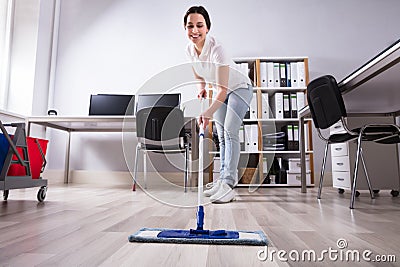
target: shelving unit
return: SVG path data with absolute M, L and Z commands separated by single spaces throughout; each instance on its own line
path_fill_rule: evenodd
M 289 182 L 270 184 L 272 183 L 265 183 L 268 173 L 275 158 L 280 158 L 284 160 L 300 160 L 300 149 L 290 150 L 285 146 L 285 150 L 264 150 L 263 135 L 269 133 L 275 133 L 281 130 L 284 126 L 291 125 L 295 128 L 299 127 L 300 120 L 297 115 L 292 118 L 276 118 L 271 109 L 271 98 L 275 93 L 292 94 L 299 92 L 304 92 L 304 105 L 306 100 L 305 95 L 309 80 L 308 69 L 308 57 L 266 57 L 252 58 L 237 58 L 233 60 L 238 64 L 247 64 L 249 76 L 253 82 L 254 86 L 255 99 L 254 100 L 253 109 L 256 108 L 256 117 L 249 118 L 245 118 L 243 122 L 244 127 L 249 124 L 257 125 L 258 132 L 257 135 L 257 151 L 249 151 L 245 147 L 241 152 L 241 159 L 239 163 L 239 169 L 249 167 L 249 162 L 254 161 L 254 157 L 256 158 L 256 177 L 252 178 L 252 183 L 241 184 L 239 180 L 238 186 L 271 186 L 275 187 L 290 186 L 300 186 L 300 171 L 296 172 L 296 179 L 299 183 L 287 183 Z M 285 70 L 289 69 L 288 65 L 292 65 L 296 67 L 299 61 L 304 67 L 304 74 L 302 77 L 304 80 L 300 86 L 272 86 L 265 81 L 267 74 L 261 74 L 262 71 L 268 71 L 264 68 L 268 64 L 278 64 L 286 66 Z M 306 168 L 311 170 L 307 186 L 314 186 L 313 163 L 312 133 L 311 129 L 312 125 L 311 120 L 306 120 L 305 123 L 307 131 L 307 140 L 299 140 L 299 142 L 306 142 L 306 151 L 310 165 Z M 268 108 L 269 114 L 267 118 L 263 114 L 265 107 L 265 102 L 263 107 L 264 98 L 268 98 Z M 209 170 L 210 180 L 212 182 L 214 172 L 212 163 Z M 219 153 L 213 150 L 215 148 L 210 147 L 210 155 L 214 157 Z M 211 121 L 209 126 L 211 136 L 213 129 L 213 125 Z M 286 83 L 292 83 L 292 81 L 288 82 L 286 78 Z M 251 161 L 250 155 L 254 155 Z M 287 73 L 283 76 L 287 77 Z M 269 96 L 263 96 L 264 94 Z

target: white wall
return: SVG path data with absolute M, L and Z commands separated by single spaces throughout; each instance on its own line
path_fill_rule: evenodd
M 199 4 L 199 1 L 160 1 L 152 0 L 142 1 L 120 0 L 62 0 L 59 30 L 57 64 L 55 80 L 54 107 L 58 109 L 60 115 L 87 115 L 90 94 L 103 92 L 112 93 L 134 93 L 152 76 L 165 69 L 186 62 L 184 51 L 187 41 L 183 27 L 183 16 L 188 7 Z M 343 0 L 331 1 L 309 0 L 284 0 L 280 1 L 266 0 L 226 0 L 212 1 L 200 1 L 210 12 L 212 24 L 210 33 L 218 38 L 235 57 L 258 56 L 309 56 L 310 79 L 326 73 L 333 74 L 339 81 L 383 49 L 399 38 L 398 26 L 400 22 L 398 14 L 400 2 L 396 0 Z M 72 169 L 126 170 L 126 166 L 120 150 L 120 135 L 116 134 L 85 135 L 81 134 L 73 138 L 72 155 L 81 155 L 72 159 L 71 164 Z M 63 168 L 63 146 L 52 146 L 49 152 L 49 169 Z M 314 135 L 316 172 L 320 170 L 323 148 Z M 53 131 L 51 137 L 55 144 L 66 136 Z M 112 155 L 91 153 L 106 148 L 112 150 Z M 40 30 L 48 31 L 48 27 L 42 26 Z M 106 146 L 105 141 L 115 144 Z

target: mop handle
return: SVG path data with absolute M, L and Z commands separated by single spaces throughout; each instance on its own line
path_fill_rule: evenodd
M 204 141 L 204 125 L 202 124 L 200 125 L 199 126 L 199 165 L 198 182 L 198 206 L 202 205 L 203 185 L 204 181 L 203 180 L 203 167 L 204 153 L 204 149 L 203 145 Z M 201 115 L 204 111 L 204 105 L 205 101 L 203 97 L 201 100 Z

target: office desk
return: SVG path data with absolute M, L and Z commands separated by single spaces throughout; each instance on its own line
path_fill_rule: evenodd
M 339 82 L 339 87 L 342 93 L 346 107 L 347 112 L 349 116 L 392 116 L 394 121 L 396 116 L 400 116 L 400 63 L 400 40 L 398 40 L 390 46 Z M 300 144 L 301 160 L 301 192 L 305 193 L 307 191 L 306 186 L 305 163 L 305 148 L 304 144 Z M 310 116 L 310 112 L 308 106 L 299 111 L 300 123 L 300 140 L 303 140 L 304 132 L 304 118 Z
M 39 125 L 67 132 L 68 134 L 68 138 L 66 152 L 65 168 L 64 177 L 64 182 L 67 183 L 69 179 L 70 165 L 71 134 L 74 132 L 127 132 L 132 133 L 136 131 L 136 118 L 133 116 L 93 116 L 75 117 L 53 116 L 34 116 L 27 118 L 27 132 L 29 137 L 32 124 Z M 192 139 L 192 165 L 198 158 L 198 144 L 197 127 L 197 123 L 195 119 L 191 117 L 186 117 L 185 122 L 187 127 L 190 128 Z M 192 172 L 190 178 L 197 180 L 197 172 Z M 192 166 L 192 170 L 197 169 Z

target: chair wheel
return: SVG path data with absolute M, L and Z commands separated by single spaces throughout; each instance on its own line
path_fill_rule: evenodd
M 37 198 L 39 202 L 43 202 L 46 196 L 47 191 L 47 187 L 45 186 L 44 186 L 40 188 L 37 195 Z
M 4 190 L 3 193 L 3 199 L 6 201 L 8 198 L 9 194 L 9 190 Z
M 340 194 L 342 194 L 346 191 L 344 189 L 340 188 L 339 187 L 338 192 Z
M 397 190 L 391 190 L 391 195 L 394 197 L 398 197 L 399 195 L 399 191 Z
M 377 194 L 381 191 L 379 190 L 373 190 L 374 195 L 375 194 Z
M 358 197 L 360 196 L 360 192 L 358 191 L 357 190 L 355 196 Z

